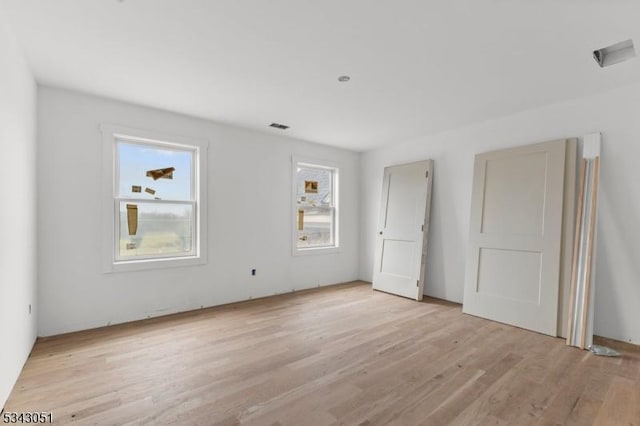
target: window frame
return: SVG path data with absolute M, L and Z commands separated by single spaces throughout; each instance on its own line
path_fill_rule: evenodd
M 201 265 L 207 263 L 207 201 L 206 197 L 208 140 L 164 134 L 157 132 L 109 124 L 101 124 L 103 164 L 102 173 L 103 188 L 102 205 L 102 241 L 103 273 Z M 152 256 L 141 256 L 134 259 L 119 256 L 120 232 L 119 209 L 122 201 L 164 204 L 178 204 L 193 205 L 193 233 L 192 250 L 189 254 L 162 257 Z M 162 149 L 174 149 L 180 151 L 192 150 L 192 199 L 187 201 L 126 198 L 119 194 L 118 142 L 153 146 Z
M 340 171 L 341 167 L 338 163 L 326 160 L 306 157 L 292 156 L 291 179 L 291 232 L 292 255 L 297 256 L 323 254 L 328 254 L 341 252 L 340 239 Z M 297 216 L 299 207 L 297 201 L 298 196 L 297 191 L 297 168 L 300 166 L 328 170 L 332 171 L 332 179 L 333 229 L 333 245 L 298 248 L 298 244 Z

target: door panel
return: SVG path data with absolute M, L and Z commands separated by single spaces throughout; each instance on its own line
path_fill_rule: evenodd
M 412 260 L 415 254 L 415 243 L 411 241 L 404 241 L 385 239 L 383 241 L 382 260 L 380 269 L 382 274 L 394 275 L 398 277 L 411 279 L 413 275 L 413 267 Z
M 379 290 L 415 299 L 421 300 L 424 283 L 424 261 L 426 253 L 426 233 L 428 229 L 428 215 L 432 174 L 432 160 L 385 168 L 377 238 L 373 282 L 373 288 Z
M 563 210 L 563 195 L 566 140 L 531 145 L 477 155 L 475 161 L 470 230 L 465 279 L 464 312 L 555 336 L 557 331 L 558 293 Z
M 388 183 L 386 209 L 384 228 L 395 233 L 405 235 L 415 233 L 415 226 L 416 222 L 422 223 L 422 217 L 424 214 L 424 201 L 425 197 L 420 196 L 416 197 L 416 192 L 422 192 L 425 185 L 425 171 L 422 167 L 412 166 L 405 170 L 398 170 L 394 168 L 390 173 L 388 177 Z
M 487 159 L 485 165 L 486 171 L 482 221 L 482 233 L 532 234 L 540 235 L 542 231 L 545 189 L 546 153 L 539 152 L 534 154 L 505 158 Z
M 477 292 L 491 296 L 532 303 L 539 303 L 540 289 L 540 273 L 542 265 L 541 253 L 530 251 L 481 248 L 478 269 Z

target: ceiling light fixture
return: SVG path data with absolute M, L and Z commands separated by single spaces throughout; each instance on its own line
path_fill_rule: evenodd
M 628 39 L 600 49 L 593 51 L 593 56 L 598 65 L 603 68 L 618 63 L 634 58 L 636 55 L 632 39 Z
M 346 75 L 341 75 L 343 76 L 339 76 L 338 79 L 339 82 L 346 82 L 350 81 L 350 76 Z
M 285 130 L 289 128 L 289 126 L 274 122 L 270 124 L 270 127 L 276 128 L 281 130 Z

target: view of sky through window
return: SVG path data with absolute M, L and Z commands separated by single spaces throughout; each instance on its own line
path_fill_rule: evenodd
M 186 151 L 177 151 L 138 144 L 120 142 L 118 146 L 119 166 L 119 197 L 128 198 L 144 198 L 153 199 L 157 197 L 161 199 L 187 201 L 192 199 L 191 188 L 192 158 L 194 153 Z M 162 178 L 155 180 L 146 176 L 146 171 L 165 168 L 174 167 L 173 179 L 166 179 Z M 141 193 L 132 193 L 132 185 L 141 186 Z M 150 188 L 155 194 L 146 193 L 144 188 Z

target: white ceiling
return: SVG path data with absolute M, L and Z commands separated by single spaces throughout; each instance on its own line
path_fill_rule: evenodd
M 596 66 L 590 51 L 631 37 L 640 45 L 640 0 L 204 0 L 0 0 L 40 84 L 68 88 L 264 131 L 357 150 L 365 150 L 413 137 L 623 86 L 640 81 L 640 59 L 603 69 Z M 284 132 L 266 127 L 273 121 L 292 126 Z M 351 75 L 350 83 L 337 83 L 338 75 Z

